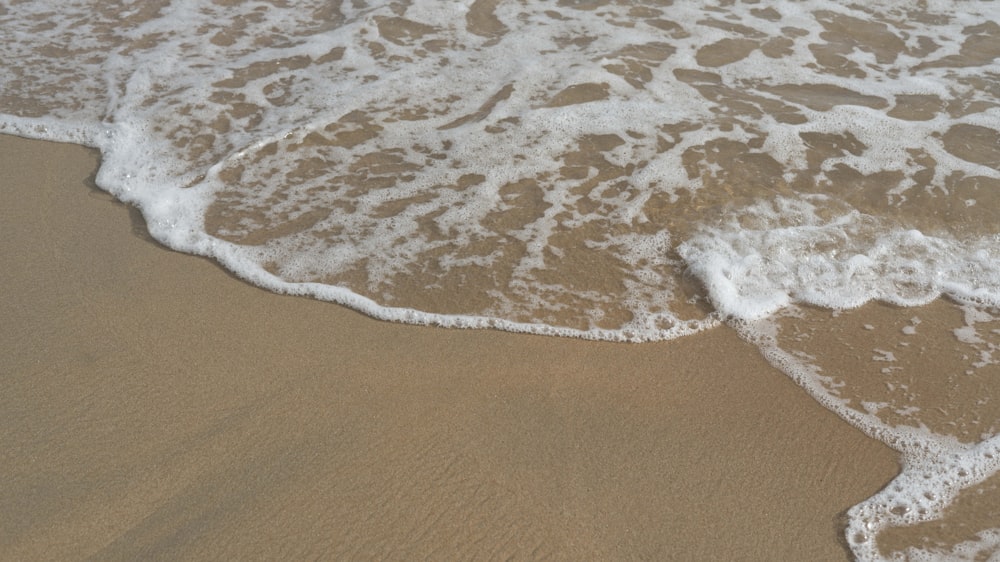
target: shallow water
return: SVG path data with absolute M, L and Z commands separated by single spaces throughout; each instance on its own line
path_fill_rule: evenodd
M 618 341 L 667 340 L 728 322 L 821 402 L 864 431 L 901 451 L 905 472 L 885 492 L 852 510 L 847 537 L 858 559 L 877 559 L 907 547 L 879 548 L 882 530 L 936 519 L 959 492 L 982 484 L 998 467 L 995 317 L 1000 317 L 1000 63 L 1000 9 L 987 2 L 879 2 L 849 7 L 832 2 L 511 1 L 435 2 L 253 2 L 183 0 L 147 2 L 1 2 L 0 132 L 86 144 L 103 151 L 98 185 L 141 209 L 155 238 L 173 248 L 214 257 L 241 277 L 268 289 L 337 301 L 380 318 L 413 323 L 482 327 Z M 944 294 L 950 301 L 931 327 L 905 308 L 888 308 L 878 321 L 854 322 L 849 310 L 874 300 L 900 307 L 930 304 Z M 836 349 L 837 332 L 871 331 L 872 350 Z M 995 549 L 997 528 L 986 526 L 979 547 Z M 941 377 L 918 380 L 912 363 Z M 969 545 L 952 548 L 961 560 Z

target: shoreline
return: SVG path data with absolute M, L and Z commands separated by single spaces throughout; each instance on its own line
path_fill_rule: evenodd
M 14 477 L 2 495 L 0 549 L 13 559 L 88 557 L 121 559 L 513 557 L 571 559 L 850 559 L 842 540 L 842 512 L 881 489 L 898 471 L 897 454 L 824 409 L 726 326 L 664 343 L 620 344 L 506 333 L 409 326 L 380 322 L 334 304 L 266 292 L 241 281 L 208 260 L 167 250 L 146 236 L 138 214 L 92 185 L 99 156 L 83 147 L 0 136 L 0 163 L 7 172 L 0 208 L 4 209 L 2 351 L 9 370 L 0 404 L 3 450 L 0 471 Z

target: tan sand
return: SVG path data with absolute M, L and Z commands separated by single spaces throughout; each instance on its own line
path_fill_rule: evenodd
M 485 331 L 458 331 L 384 324 L 331 304 L 267 293 L 237 280 L 208 260 L 168 251 L 146 237 L 140 216 L 93 187 L 98 155 L 84 148 L 0 137 L 2 240 L 0 244 L 0 372 L 0 556 L 7 560 L 102 559 L 336 559 L 797 560 L 844 560 L 841 513 L 881 488 L 897 471 L 895 454 L 827 412 L 727 328 L 662 344 L 605 344 Z

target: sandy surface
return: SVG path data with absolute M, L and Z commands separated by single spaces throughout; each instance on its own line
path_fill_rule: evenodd
M 268 293 L 237 280 L 208 260 L 168 251 L 146 237 L 140 216 L 93 187 L 98 155 L 84 148 L 0 137 L 0 283 L 0 475 L 0 557 L 11 560 L 98 559 L 347 559 L 790 560 L 844 560 L 841 513 L 883 486 L 898 471 L 894 453 L 828 413 L 726 328 L 664 344 L 606 344 L 501 333 L 410 327 L 377 322 L 335 305 Z

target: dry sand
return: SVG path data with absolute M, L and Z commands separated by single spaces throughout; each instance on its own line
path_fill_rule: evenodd
M 843 560 L 849 557 L 841 541 L 843 511 L 883 487 L 897 471 L 896 455 L 824 410 L 727 328 L 662 344 L 607 344 L 483 331 L 459 331 L 385 324 L 331 304 L 267 293 L 234 278 L 208 260 L 172 252 L 147 238 L 139 214 L 98 191 L 92 182 L 99 157 L 85 148 L 0 137 L 0 264 L 0 351 L 2 355 L 0 406 L 0 557 L 10 560 L 96 559 L 374 559 L 765 560 Z

